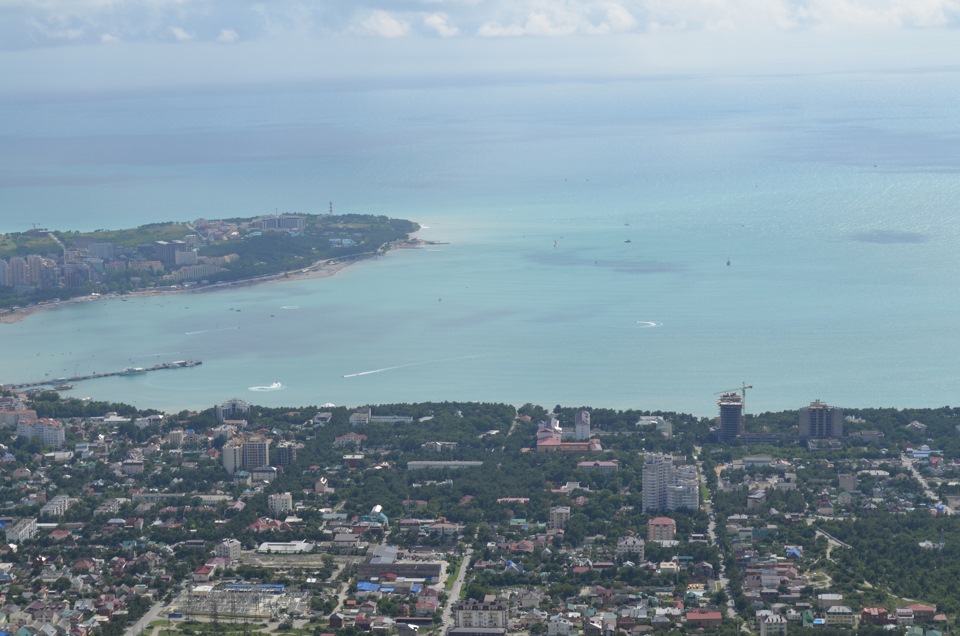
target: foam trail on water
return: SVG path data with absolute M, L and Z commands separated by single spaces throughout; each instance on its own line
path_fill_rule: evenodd
M 237 330 L 241 327 L 237 326 L 229 327 L 212 329 L 202 330 L 197 331 L 185 332 L 185 335 L 195 335 L 213 332 L 222 331 L 233 330 Z
M 484 357 L 490 354 L 477 354 L 473 355 L 462 356 L 424 361 L 416 362 L 388 367 L 342 375 L 345 378 L 356 377 L 384 372 L 398 369 L 450 361 L 470 359 Z
M 270 385 L 262 386 L 256 386 L 248 387 L 248 390 L 261 392 L 268 391 L 274 391 L 281 390 L 285 387 L 278 381 Z

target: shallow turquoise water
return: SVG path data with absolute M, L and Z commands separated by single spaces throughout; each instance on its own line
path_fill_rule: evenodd
M 819 399 L 843 406 L 935 406 L 957 402 L 958 214 L 960 195 L 956 75 L 932 74 L 770 78 L 698 78 L 360 90 L 347 87 L 133 96 L 107 95 L 67 102 L 43 98 L 0 101 L 0 198 L 2 231 L 39 225 L 87 229 L 201 217 L 249 216 L 274 211 L 338 211 L 383 213 L 422 222 L 421 238 L 445 243 L 358 264 L 329 279 L 273 284 L 233 291 L 93 303 L 39 314 L 0 329 L 3 351 L 0 381 L 22 381 L 189 358 L 202 359 L 202 367 L 79 383 L 74 394 L 174 410 L 207 406 L 235 396 L 266 405 L 344 404 L 451 399 L 598 405 L 715 413 L 715 393 L 748 382 L 748 411 L 788 409 Z M 283 389 L 251 391 L 277 381 Z

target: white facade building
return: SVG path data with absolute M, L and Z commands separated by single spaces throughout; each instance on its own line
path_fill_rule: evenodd
M 275 518 L 279 518 L 293 511 L 293 503 L 292 496 L 290 492 L 270 494 L 268 497 L 268 509 Z

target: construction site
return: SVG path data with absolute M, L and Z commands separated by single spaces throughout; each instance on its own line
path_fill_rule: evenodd
M 309 592 L 290 593 L 283 585 L 232 583 L 218 585 L 199 585 L 181 594 L 176 603 L 175 611 L 181 612 L 185 618 L 233 622 L 257 619 L 275 619 L 284 614 L 293 617 L 302 616 L 309 610 Z

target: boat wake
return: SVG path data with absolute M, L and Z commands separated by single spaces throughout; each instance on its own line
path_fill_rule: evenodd
M 476 354 L 474 355 L 461 356 L 455 357 L 423 361 L 365 371 L 347 374 L 343 375 L 344 378 L 349 378 L 375 374 L 405 368 L 443 362 L 462 360 L 484 357 L 490 354 Z
M 185 332 L 185 335 L 195 335 L 214 332 L 221 331 L 233 330 L 237 330 L 241 327 L 237 326 L 229 327 L 212 329 L 202 330 L 197 331 Z
M 295 305 L 285 305 L 281 307 L 281 309 L 286 310 L 295 310 L 300 308 L 299 306 Z
M 249 391 L 261 392 L 265 392 L 281 390 L 285 387 L 278 381 L 270 385 L 262 386 L 256 386 L 248 387 Z
M 660 327 L 664 323 L 652 321 L 636 321 L 637 325 L 644 328 L 649 328 Z

